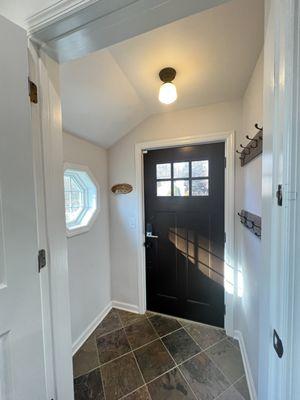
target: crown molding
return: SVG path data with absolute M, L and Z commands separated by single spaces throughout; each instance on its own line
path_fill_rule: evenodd
M 32 33 L 47 26 L 48 25 L 73 13 L 91 5 L 100 0 L 60 0 L 48 7 L 36 13 L 29 17 L 25 21 L 25 25 L 29 33 Z

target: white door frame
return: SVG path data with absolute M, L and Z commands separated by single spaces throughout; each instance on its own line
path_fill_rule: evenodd
M 228 335 L 233 336 L 234 331 L 233 326 L 233 313 L 235 293 L 235 279 L 236 275 L 235 271 L 234 236 L 234 164 L 235 157 L 234 142 L 235 135 L 234 131 L 227 132 L 215 133 L 198 136 L 159 140 L 147 142 L 139 143 L 135 145 L 136 190 L 137 196 L 138 218 L 137 222 L 138 256 L 138 282 L 139 304 L 139 311 L 143 314 L 146 310 L 146 265 L 144 241 L 145 241 L 144 196 L 143 150 L 158 149 L 173 147 L 221 142 L 225 142 L 225 155 L 227 162 L 225 173 L 225 230 L 226 234 L 225 253 L 225 275 L 224 279 L 225 291 L 225 304 L 226 308 L 225 323 L 225 328 Z
M 69 294 L 69 281 L 67 255 L 67 243 L 65 227 L 63 174 L 63 153 L 61 107 L 59 87 L 59 65 L 40 49 L 39 58 L 35 60 L 38 74 L 40 113 L 40 148 L 35 150 L 42 152 L 35 157 L 42 162 L 42 175 L 39 183 L 43 186 L 44 220 L 46 231 L 45 245 L 47 245 L 48 254 L 47 259 L 47 267 L 43 272 L 45 285 L 48 284 L 43 295 L 43 302 L 50 302 L 51 321 L 45 316 L 45 329 L 51 329 L 52 335 L 47 335 L 45 346 L 46 359 L 52 358 L 52 367 L 55 371 L 48 371 L 49 385 L 52 384 L 54 394 L 53 398 L 58 400 L 65 399 L 71 400 L 74 398 L 72 356 L 71 321 Z
M 297 239 L 298 225 L 300 221 L 300 208 L 297 186 L 299 182 L 300 162 L 299 157 L 300 113 L 299 109 L 300 99 L 299 69 L 300 58 L 299 0 L 266 0 L 265 70 L 264 87 L 264 141 L 263 164 L 263 225 L 262 240 L 263 248 L 262 279 L 263 285 L 260 292 L 260 360 L 258 396 L 259 400 L 294 400 L 299 399 L 300 386 L 298 377 L 300 349 L 298 341 L 300 302 L 295 285 L 299 284 L 299 267 L 296 263 L 300 255 L 299 245 Z M 272 343 L 272 336 L 274 327 L 283 340 L 284 352 L 282 360 L 276 356 Z M 278 207 L 275 195 L 278 183 L 283 185 L 283 207 Z

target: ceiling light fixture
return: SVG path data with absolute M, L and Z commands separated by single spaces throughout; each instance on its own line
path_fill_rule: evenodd
M 176 75 L 176 71 L 174 68 L 170 67 L 166 67 L 160 71 L 159 76 L 160 78 L 163 83 L 160 88 L 159 93 L 159 101 L 164 104 L 170 104 L 177 100 L 177 91 L 176 86 L 171 82 L 175 79 Z

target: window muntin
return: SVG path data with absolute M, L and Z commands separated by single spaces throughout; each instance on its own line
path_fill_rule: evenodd
M 87 169 L 77 169 L 73 168 L 65 168 L 64 175 L 65 210 L 67 233 L 71 236 L 86 231 L 92 223 L 98 210 L 98 187 L 96 182 L 89 171 Z
M 195 161 L 186 161 L 163 163 L 156 164 L 156 177 L 157 197 L 163 197 L 205 197 L 209 196 L 209 186 L 210 182 L 209 171 L 209 160 L 197 160 Z

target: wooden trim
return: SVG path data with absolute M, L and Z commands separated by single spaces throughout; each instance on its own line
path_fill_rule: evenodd
M 94 3 L 99 0 L 60 0 L 52 5 L 36 13 L 29 17 L 25 21 L 25 26 L 30 34 L 45 27 L 59 19 L 62 19 L 73 13 L 82 9 Z
M 229 132 L 210 134 L 205 135 L 161 140 L 139 143 L 135 145 L 136 193 L 137 191 L 138 212 L 137 229 L 138 251 L 138 281 L 139 303 L 139 312 L 143 314 L 146 310 L 146 276 L 145 272 L 146 264 L 144 242 L 145 237 L 144 216 L 144 188 L 143 171 L 142 154 L 143 150 L 156 149 L 188 145 L 218 142 L 225 141 L 225 154 L 227 161 L 227 165 L 225 171 L 225 229 L 227 236 L 225 247 L 225 276 L 224 280 L 226 313 L 225 318 L 225 328 L 228 335 L 233 336 L 234 331 L 233 326 L 234 305 L 236 295 L 234 282 L 231 282 L 232 276 L 236 276 L 235 268 L 234 235 L 234 131 Z M 233 269 L 233 273 L 227 269 Z
M 40 96 L 43 163 L 44 178 L 47 239 L 49 254 L 49 294 L 50 298 L 53 341 L 53 355 L 56 396 L 57 399 L 74 399 L 73 380 L 72 353 L 69 289 L 69 283 L 67 253 L 67 241 L 65 233 L 65 222 L 63 176 L 63 155 L 61 113 L 61 108 L 59 88 L 59 68 L 58 64 L 41 51 L 39 61 Z
M 257 400 L 257 395 L 256 391 L 253 377 L 247 352 L 242 333 L 240 331 L 236 330 L 234 333 L 234 338 L 238 340 L 241 352 L 247 382 L 249 391 L 250 397 L 251 400 Z

